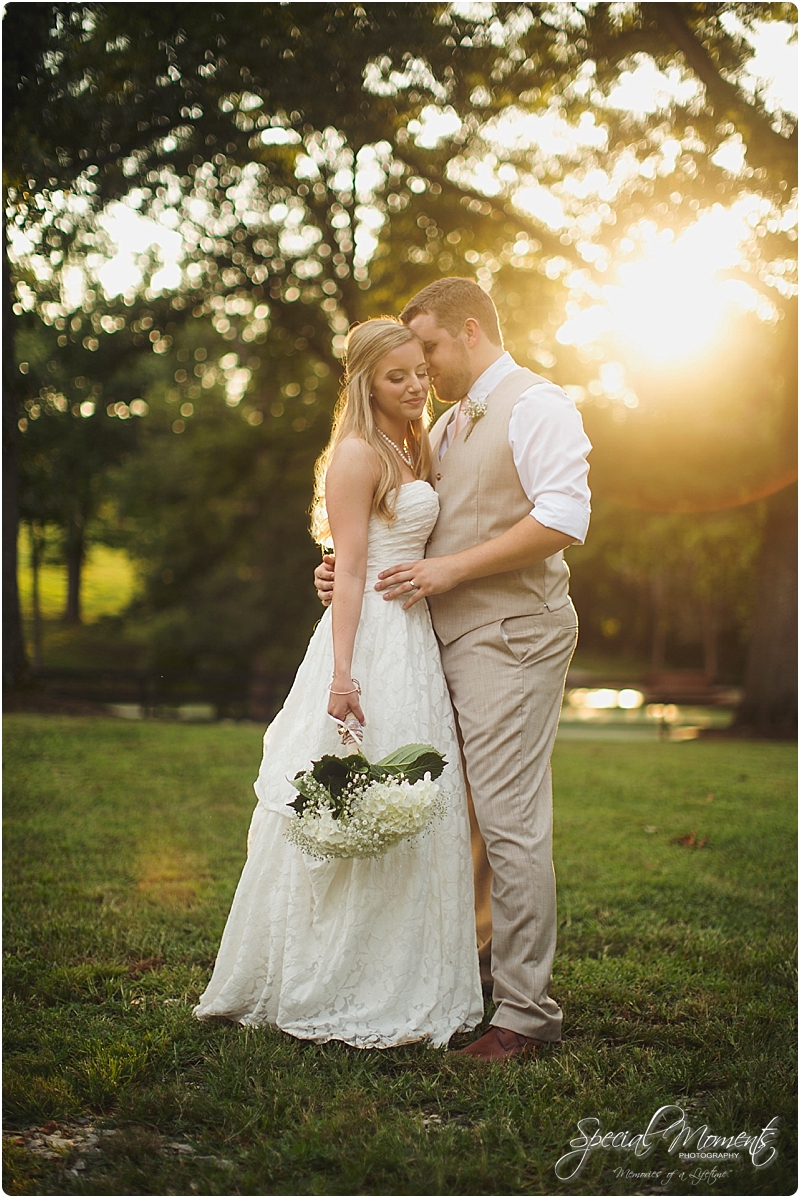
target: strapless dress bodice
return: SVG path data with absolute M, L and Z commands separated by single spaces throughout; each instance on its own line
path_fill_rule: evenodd
M 367 591 L 371 591 L 380 571 L 397 564 L 418 560 L 424 556 L 427 543 L 439 514 L 439 499 L 435 490 L 425 480 L 417 480 L 400 486 L 397 496 L 394 521 L 390 523 L 373 514 L 370 518 L 368 533 L 368 558 L 366 584 Z

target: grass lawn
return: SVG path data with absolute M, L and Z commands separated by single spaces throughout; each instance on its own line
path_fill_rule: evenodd
M 554 758 L 560 927 L 553 991 L 565 1010 L 564 1044 L 529 1061 L 490 1067 L 418 1046 L 383 1052 L 296 1042 L 277 1031 L 195 1022 L 190 1009 L 207 980 L 242 861 L 262 730 L 244 725 L 185 726 L 15 714 L 6 719 L 6 967 L 6 1133 L 5 1192 L 51 1194 L 789 1194 L 795 1191 L 794 1039 L 795 755 L 792 745 L 735 742 L 635 743 L 563 742 Z M 759 1132 L 774 1116 L 780 1118 L 776 1160 L 756 1171 L 745 1151 L 740 1162 L 716 1162 L 717 1175 L 697 1180 L 663 1142 L 643 1161 L 629 1151 L 596 1151 L 574 1181 L 560 1181 L 553 1170 L 584 1118 L 599 1118 L 604 1130 L 641 1132 L 665 1103 L 683 1107 L 689 1124 L 722 1136 Z M 50 1123 L 51 1141 L 27 1130 Z M 79 1127 L 93 1131 L 87 1152 L 81 1145 Z
M 40 568 L 40 597 L 42 649 L 42 665 L 47 669 L 82 668 L 137 668 L 147 654 L 134 619 L 123 622 L 121 617 L 139 592 L 140 584 L 135 564 L 124 550 L 93 543 L 89 548 L 82 572 L 81 596 L 82 624 L 65 626 L 62 618 L 67 594 L 67 565 L 47 562 Z M 28 526 L 22 524 L 18 548 L 20 565 L 18 576 L 26 649 L 30 660 L 34 652 L 33 636 L 32 579 L 30 567 L 30 539 Z
M 81 599 L 84 620 L 91 623 L 105 616 L 115 616 L 122 613 L 134 597 L 139 586 L 135 564 L 124 550 L 97 543 L 90 545 L 82 571 Z M 66 601 L 67 587 L 67 565 L 47 562 L 40 567 L 40 608 L 44 619 L 56 619 L 61 616 Z M 25 618 L 32 618 L 32 577 L 30 567 L 30 540 L 28 527 L 22 524 L 18 549 L 21 567 L 19 571 L 20 600 Z

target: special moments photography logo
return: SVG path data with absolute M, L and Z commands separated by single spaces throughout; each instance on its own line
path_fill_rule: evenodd
M 560 1157 L 555 1166 L 556 1176 L 562 1181 L 569 1181 L 578 1177 L 594 1152 L 629 1152 L 640 1161 L 652 1156 L 659 1144 L 665 1145 L 667 1153 L 676 1157 L 682 1169 L 669 1170 L 661 1169 L 643 1173 L 623 1167 L 617 1168 L 614 1173 L 620 1178 L 660 1180 L 665 1186 L 678 1174 L 695 1182 L 715 1182 L 727 1176 L 729 1171 L 719 1166 L 740 1163 L 748 1155 L 754 1169 L 764 1169 L 776 1159 L 778 1151 L 775 1145 L 779 1126 L 777 1117 L 773 1118 L 757 1133 L 742 1131 L 726 1135 L 713 1134 L 706 1123 L 692 1128 L 682 1107 L 675 1105 L 664 1105 L 655 1112 L 644 1131 L 639 1132 L 607 1130 L 603 1131 L 600 1119 L 591 1116 L 577 1122 L 578 1135 L 569 1142 L 571 1150 Z

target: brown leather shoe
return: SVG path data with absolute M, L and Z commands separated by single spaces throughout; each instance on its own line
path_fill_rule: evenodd
M 499 1026 L 491 1025 L 487 1031 L 477 1040 L 463 1048 L 456 1050 L 458 1055 L 464 1055 L 484 1060 L 502 1060 L 517 1056 L 524 1057 L 533 1055 L 537 1048 L 544 1046 L 543 1042 Z

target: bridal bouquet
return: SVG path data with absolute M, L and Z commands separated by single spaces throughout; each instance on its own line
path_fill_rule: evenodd
M 378 762 L 372 764 L 360 751 L 345 757 L 326 755 L 290 780 L 299 795 L 290 805 L 297 813 L 286 833 L 287 839 L 305 853 L 318 859 L 379 856 L 401 840 L 416 836 L 426 830 L 434 818 L 444 812 L 445 805 L 434 779 L 439 777 L 446 763 L 445 758 L 430 745 L 405 745 Z

